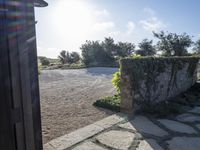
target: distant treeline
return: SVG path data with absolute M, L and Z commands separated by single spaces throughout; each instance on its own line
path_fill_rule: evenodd
M 186 56 L 196 54 L 200 54 L 200 39 L 195 42 L 193 41 L 191 36 L 186 33 L 179 34 L 162 31 L 158 33 L 153 32 L 154 37 L 158 39 L 158 42 L 155 44 L 153 44 L 153 40 L 145 39 L 138 43 L 138 50 L 134 43 L 125 42 L 121 42 L 115 43 L 114 39 L 110 37 L 104 39 L 104 41 L 86 41 L 86 43 L 82 44 L 80 48 L 82 52 L 80 57 L 80 54 L 76 52 L 69 52 L 65 50 L 61 51 L 58 57 L 61 64 L 76 64 L 78 63 L 83 64 L 86 66 L 109 66 L 116 65 L 119 59 L 124 57 L 128 57 L 132 55 L 137 54 L 143 56 L 166 56 L 170 57 L 177 56 Z M 42 65 L 50 65 L 50 60 L 44 57 L 40 57 L 40 61 Z M 189 54 L 189 49 L 191 50 Z

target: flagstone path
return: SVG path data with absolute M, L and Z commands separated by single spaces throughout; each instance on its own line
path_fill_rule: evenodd
M 58 138 L 53 140 L 48 143 L 44 145 L 44 150 L 200 150 L 200 107 L 196 107 L 191 110 L 183 114 L 169 118 L 162 119 L 148 118 L 144 116 L 136 116 L 131 119 L 123 114 L 116 114 L 99 121 L 95 123 Z

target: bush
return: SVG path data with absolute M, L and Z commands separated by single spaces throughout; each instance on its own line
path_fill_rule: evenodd
M 121 97 L 119 95 L 115 95 L 113 96 L 105 97 L 105 98 L 98 100 L 93 104 L 95 106 L 104 108 L 109 109 L 116 112 L 119 112 L 120 110 Z
M 117 90 L 119 94 L 120 92 L 120 79 L 121 73 L 119 72 L 117 72 L 113 74 L 112 83 L 115 87 Z
M 39 57 L 40 61 L 43 67 L 44 66 L 48 66 L 50 63 L 49 59 L 45 57 Z

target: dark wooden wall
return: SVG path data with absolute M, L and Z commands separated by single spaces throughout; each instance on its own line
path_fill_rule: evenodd
M 0 3 L 0 150 L 42 150 L 42 144 L 41 123 L 39 93 L 38 76 L 37 61 L 36 44 L 35 29 L 34 6 L 32 0 L 20 0 L 16 1 L 10 0 L 1 0 Z

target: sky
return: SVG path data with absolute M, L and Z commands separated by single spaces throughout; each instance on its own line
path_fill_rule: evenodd
M 136 45 L 145 38 L 151 39 L 156 42 L 151 31 L 159 32 L 161 30 L 180 34 L 185 32 L 192 36 L 194 41 L 200 38 L 200 0 L 46 0 L 49 4 L 49 6 L 44 8 L 35 8 L 36 20 L 39 22 L 36 24 L 37 44 L 38 56 L 45 56 L 51 58 L 57 58 L 61 50 L 81 52 L 80 48 L 82 44 L 84 44 L 86 40 L 97 40 L 102 41 L 106 37 L 112 37 L 116 42 L 120 41 L 133 43 Z

